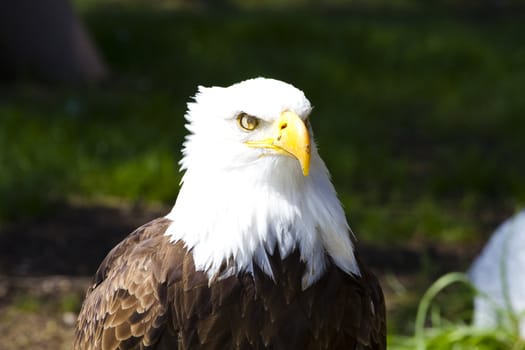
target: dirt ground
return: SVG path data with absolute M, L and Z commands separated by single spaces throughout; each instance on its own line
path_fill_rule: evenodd
M 0 333 L 3 337 L 0 350 L 25 349 L 70 349 L 74 324 L 83 296 L 98 265 L 110 249 L 135 228 L 158 216 L 165 215 L 170 208 L 115 203 L 110 205 L 78 204 L 61 205 L 44 217 L 10 224 L 0 228 Z M 385 292 L 389 314 L 401 318 L 407 302 L 406 294 L 413 286 L 420 290 L 434 277 L 448 271 L 464 269 L 480 247 L 432 247 L 428 246 L 392 247 L 383 247 L 361 243 L 359 248 L 364 258 L 379 276 Z M 422 270 L 427 271 L 425 278 L 421 278 Z M 413 312 L 413 304 L 406 312 Z
M 8 224 L 0 229 L 0 332 L 3 336 L 0 350 L 23 349 L 70 349 L 71 345 L 74 322 L 84 294 L 98 265 L 110 249 L 135 228 L 154 218 L 165 214 L 168 208 L 155 208 L 138 205 L 132 206 L 120 203 L 109 205 L 60 205 L 44 217 Z

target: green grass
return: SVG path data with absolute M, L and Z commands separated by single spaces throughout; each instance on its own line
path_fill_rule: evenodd
M 463 324 L 449 324 L 442 326 L 429 329 L 426 332 L 423 344 L 419 349 L 435 350 L 463 349 L 490 350 L 520 350 L 524 348 L 525 344 L 519 339 L 515 333 L 512 333 L 505 329 L 485 330 L 479 330 Z M 389 340 L 389 349 L 400 350 L 409 350 L 418 349 L 418 343 L 414 337 L 393 336 Z
M 450 273 L 441 277 L 430 286 L 420 301 L 415 322 L 413 336 L 397 335 L 393 334 L 388 337 L 389 349 L 402 350 L 415 349 L 419 350 L 472 349 L 484 350 L 525 349 L 525 341 L 519 337 L 519 326 L 509 328 L 502 326 L 492 329 L 480 329 L 469 325 L 471 317 L 460 319 L 456 316 L 456 321 L 452 322 L 442 316 L 439 305 L 444 306 L 449 311 L 454 308 L 450 303 L 457 300 L 459 296 L 469 294 L 468 298 L 471 304 L 476 292 L 464 273 Z M 443 294 L 444 289 L 459 282 L 468 287 L 471 293 L 455 291 L 453 295 L 445 298 L 446 302 L 439 301 L 437 297 Z M 511 310 L 500 310 L 504 318 L 511 319 L 515 318 Z
M 17 296 L 13 304 L 16 309 L 23 312 L 38 312 L 42 307 L 42 301 L 39 299 L 33 296 L 29 295 L 20 295 L 18 296 Z
M 101 87 L 51 90 L 22 84 L 11 91 L 0 107 L 0 160 L 4 170 L 0 174 L 1 216 L 5 218 L 38 212 L 52 200 L 74 195 L 93 197 L 115 196 L 135 200 L 174 202 L 180 178 L 176 163 L 184 132 L 182 119 L 186 103 L 198 85 L 225 85 L 260 74 L 288 81 L 305 90 L 315 107 L 313 121 L 321 153 L 332 172 L 337 189 L 360 238 L 388 243 L 413 239 L 450 242 L 472 240 L 492 216 L 479 217 L 479 213 L 509 212 L 525 202 L 524 163 L 516 160 L 525 145 L 522 88 L 525 81 L 525 49 L 519 34 L 525 29 L 519 18 L 508 20 L 478 20 L 431 13 L 382 12 L 333 14 L 278 12 L 229 13 L 167 11 L 153 8 L 129 9 L 85 5 L 83 17 L 116 76 L 111 83 Z

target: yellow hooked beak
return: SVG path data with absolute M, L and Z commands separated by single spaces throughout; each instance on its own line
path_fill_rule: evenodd
M 263 148 L 270 149 L 282 154 L 296 158 L 299 162 L 304 176 L 308 176 L 310 163 L 310 136 L 307 128 L 305 124 L 298 115 L 290 111 L 284 111 L 274 123 L 272 129 L 273 129 L 271 138 L 255 141 L 247 141 L 246 144 L 251 147 L 258 148 Z

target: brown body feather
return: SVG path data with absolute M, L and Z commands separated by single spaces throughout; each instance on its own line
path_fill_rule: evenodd
M 209 283 L 206 274 L 195 269 L 192 257 L 181 242 L 171 243 L 164 234 L 171 221 L 165 217 L 143 225 L 113 249 L 102 263 L 96 274 L 93 286 L 89 290 L 78 319 L 74 344 L 74 350 L 154 349 L 385 349 L 385 308 L 383 296 L 376 278 L 360 263 L 362 277 L 350 276 L 330 263 L 321 279 L 303 291 L 300 283 L 305 268 L 296 252 L 283 259 L 277 255 L 269 256 L 275 281 L 255 267 L 253 274 L 245 272 Z

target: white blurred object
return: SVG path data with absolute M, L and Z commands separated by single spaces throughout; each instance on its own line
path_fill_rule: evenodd
M 525 317 L 521 317 L 525 314 L 525 210 L 507 220 L 498 227 L 481 253 L 474 262 L 469 271 L 469 276 L 478 290 L 486 296 L 477 296 L 474 305 L 474 326 L 481 328 L 493 328 L 499 326 L 512 327 L 514 320 L 519 320 L 520 337 L 525 338 Z

